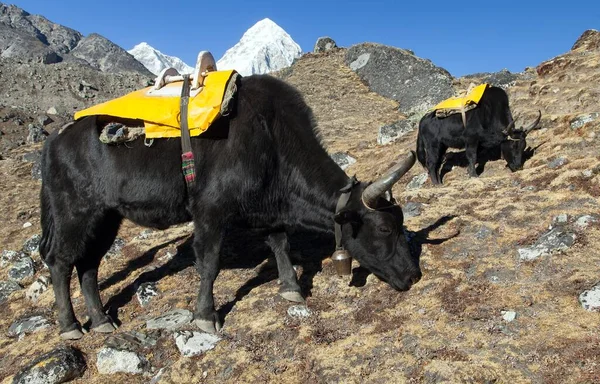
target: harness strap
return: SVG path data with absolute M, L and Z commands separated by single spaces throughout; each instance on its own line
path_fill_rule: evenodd
M 341 194 L 336 205 L 336 214 L 340 212 L 347 204 L 350 198 L 353 186 L 359 183 L 355 176 L 353 176 L 350 181 L 349 184 L 340 190 Z M 342 232 L 341 225 L 335 222 L 335 234 L 336 250 L 342 250 L 343 248 L 341 244 Z
M 191 142 L 188 121 L 188 112 L 190 89 L 190 75 L 186 74 L 183 77 L 183 81 L 180 106 L 180 125 L 182 149 L 182 169 L 188 189 L 190 189 L 194 186 L 196 177 L 194 157 L 191 146 Z

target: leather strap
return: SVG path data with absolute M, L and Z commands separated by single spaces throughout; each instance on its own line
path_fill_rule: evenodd
M 349 184 L 340 190 L 341 194 L 336 205 L 336 215 L 347 205 L 351 195 L 352 189 L 355 185 L 359 183 L 354 175 L 350 180 Z M 342 236 L 342 232 L 341 225 L 335 222 L 335 234 L 336 250 L 341 250 L 344 248 L 341 244 Z
M 190 133 L 188 123 L 188 112 L 190 89 L 190 76 L 186 73 L 183 77 L 183 81 L 180 105 L 180 125 L 182 149 L 182 169 L 188 189 L 192 188 L 194 186 L 196 177 L 195 174 L 195 166 L 194 157 L 191 146 Z

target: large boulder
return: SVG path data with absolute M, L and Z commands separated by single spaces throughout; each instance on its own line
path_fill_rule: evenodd
M 331 38 L 326 36 L 322 37 L 319 37 L 316 42 L 314 48 L 314 53 L 319 53 L 328 51 L 338 47 L 335 41 Z
M 400 103 L 400 111 L 407 114 L 422 112 L 454 94 L 452 83 L 452 77 L 449 72 L 442 68 L 434 65 L 431 61 L 417 57 L 411 52 L 406 50 L 379 44 L 365 43 L 350 47 L 346 54 L 345 61 L 348 66 L 357 73 L 372 91 L 389 98 L 396 100 Z

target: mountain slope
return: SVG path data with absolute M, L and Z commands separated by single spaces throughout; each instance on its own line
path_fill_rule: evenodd
M 163 53 L 145 42 L 138 44 L 131 49 L 126 51 L 135 57 L 135 59 L 142 63 L 149 71 L 156 75 L 157 75 L 165 68 L 173 67 L 181 73 L 192 73 L 195 68 L 188 65 L 179 58 L 174 56 L 170 56 Z
M 224 53 L 222 58 L 218 60 L 217 67 L 219 70 L 228 69 L 234 69 L 243 75 L 260 74 L 267 73 L 290 66 L 302 53 L 300 46 L 292 39 L 290 35 L 270 19 L 266 18 L 257 23 L 246 31 L 238 43 Z

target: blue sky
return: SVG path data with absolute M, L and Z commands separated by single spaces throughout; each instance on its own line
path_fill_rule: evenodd
M 559 1 L 555 0 L 427 1 L 344 1 L 340 0 L 266 1 L 178 1 L 102 0 L 98 1 L 78 0 L 16 0 L 10 2 L 32 14 L 39 14 L 55 22 L 77 30 L 85 35 L 95 32 L 104 36 L 126 49 L 130 49 L 139 42 L 145 41 L 166 54 L 177 56 L 193 66 L 197 52 L 209 49 L 218 60 L 227 49 L 235 44 L 246 30 L 262 18 L 268 17 L 285 29 L 305 52 L 311 51 L 317 38 L 326 35 L 332 37 L 339 46 L 346 47 L 363 42 L 374 42 L 413 50 L 417 56 L 430 59 L 434 64 L 444 67 L 455 76 L 478 72 L 491 72 L 507 68 L 512 72 L 520 71 L 569 50 L 578 37 L 587 29 L 600 29 L 600 0 Z

